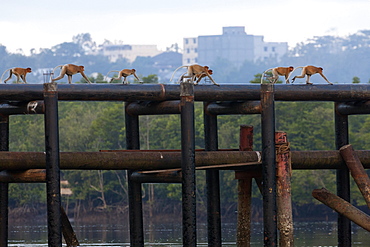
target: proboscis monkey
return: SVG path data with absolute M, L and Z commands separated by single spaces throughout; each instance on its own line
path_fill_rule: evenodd
M 278 67 L 269 69 L 264 72 L 264 76 L 268 71 L 271 71 L 272 75 L 272 76 L 267 79 L 269 79 L 271 83 L 276 83 L 277 79 L 278 81 L 279 76 L 285 76 L 285 80 L 288 85 L 289 81 L 288 79 L 290 74 L 294 69 L 293 65 L 288 67 Z M 263 77 L 262 75 L 262 80 L 263 78 Z
M 205 73 L 201 73 L 203 74 L 198 74 L 194 77 L 197 77 L 194 79 L 198 79 L 196 82 L 197 85 L 201 80 L 202 79 L 207 76 Z M 180 76 L 180 80 L 178 81 L 182 81 L 182 80 L 187 73 L 187 72 L 185 73 Z M 213 71 L 212 70 L 208 70 L 209 75 L 212 75 L 213 73 Z
M 132 75 L 140 82 L 142 82 L 136 74 L 136 70 L 134 69 L 124 69 L 120 71 L 109 71 L 107 75 L 111 72 L 119 72 L 118 77 L 114 77 L 110 80 L 110 84 L 113 80 L 121 80 L 122 77 L 124 77 L 123 84 L 127 84 L 128 83 L 127 78 L 128 76 Z
M 333 85 L 333 83 L 332 83 L 326 78 L 322 72 L 323 70 L 323 68 L 309 65 L 310 66 L 298 67 L 295 69 L 302 68 L 302 72 L 300 76 L 297 76 L 293 77 L 292 82 L 293 83 L 296 78 L 303 78 L 307 75 L 306 84 L 312 84 L 310 81 L 310 77 L 315 74 L 317 73 L 321 75 L 329 84 Z
M 203 74 L 197 74 L 196 77 L 198 80 L 197 79 L 196 84 L 198 84 L 201 80 L 202 79 L 207 76 L 205 73 L 201 73 Z M 213 74 L 213 71 L 212 70 L 208 70 L 208 74 L 211 75 Z
M 177 70 L 178 70 L 181 68 L 186 68 L 188 69 L 187 74 L 188 77 L 191 77 L 191 80 L 194 82 L 197 77 L 200 76 L 201 78 L 197 80 L 194 84 L 197 85 L 202 78 L 206 76 L 211 80 L 213 84 L 218 86 L 220 85 L 216 83 L 211 76 L 209 72 L 209 67 L 207 66 L 203 66 L 195 64 L 193 65 L 186 66 L 188 65 L 186 65 L 178 67 L 173 73 L 172 77 L 171 77 L 170 81 L 172 81 L 173 77 Z M 180 80 L 185 76 L 183 75 L 182 75 Z
M 85 74 L 84 71 L 84 66 L 80 66 L 72 64 L 67 64 L 63 65 L 60 65 L 54 68 L 53 71 L 53 75 L 57 68 L 61 67 L 61 72 L 59 76 L 55 78 L 52 79 L 52 82 L 62 79 L 66 74 L 68 77 L 68 83 L 71 84 L 72 82 L 72 75 L 74 75 L 78 73 L 80 73 L 85 80 L 89 83 L 91 83 L 91 82 Z
M 27 73 L 28 73 L 32 72 L 31 68 L 21 68 L 17 67 L 15 68 L 11 68 L 6 70 L 3 74 L 0 81 L 0 83 L 2 79 L 5 74 L 9 71 L 10 71 L 9 77 L 5 80 L 4 81 L 5 84 L 8 80 L 10 80 L 13 74 L 16 75 L 17 79 L 16 83 L 17 82 L 18 83 L 20 82 L 20 78 L 25 82 L 23 83 L 27 83 L 26 81 L 26 77 Z

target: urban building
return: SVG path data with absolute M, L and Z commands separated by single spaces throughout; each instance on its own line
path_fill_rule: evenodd
M 163 52 L 158 50 L 156 45 L 139 45 L 117 44 L 108 44 L 110 45 L 105 45 L 102 47 L 102 51 L 103 55 L 109 57 L 110 62 L 114 62 L 117 60 L 121 58 L 125 58 L 131 63 L 135 61 L 136 57 L 141 56 L 143 56 L 148 57 L 146 56 L 153 57 Z
M 250 35 L 245 32 L 245 28 L 241 26 L 234 26 L 232 27 L 223 27 L 223 31 L 222 35 L 199 36 L 196 38 L 184 38 L 183 61 L 183 65 L 187 65 L 196 63 L 199 64 L 211 65 L 218 59 L 225 59 L 239 67 L 246 61 L 254 62 L 261 61 L 273 58 L 279 61 L 284 54 L 288 51 L 288 42 L 264 42 L 264 37 L 260 36 Z

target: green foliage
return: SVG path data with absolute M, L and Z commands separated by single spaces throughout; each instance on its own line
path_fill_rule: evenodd
M 125 124 L 123 102 L 59 102 L 59 109 L 60 147 L 61 151 L 91 151 L 125 149 Z M 276 129 L 287 132 L 291 150 L 335 150 L 333 103 L 323 102 L 276 102 Z M 68 180 L 73 193 L 69 198 L 69 205 L 83 205 L 85 209 L 91 210 L 95 208 L 107 209 L 114 207 L 127 205 L 127 184 L 126 171 L 99 171 L 77 170 L 75 171 L 63 171 L 62 178 Z M 139 116 L 141 149 L 181 149 L 180 115 L 162 115 L 160 116 Z M 45 151 L 43 115 L 10 116 L 10 151 Z M 294 170 L 292 180 L 292 188 L 293 202 L 298 205 L 318 203 L 311 195 L 313 189 L 324 187 L 335 193 L 335 171 L 327 170 Z M 261 150 L 261 122 L 260 115 L 224 115 L 218 117 L 218 145 L 220 149 L 239 149 L 239 133 L 240 125 L 250 125 L 254 127 L 254 150 Z M 10 184 L 10 198 L 11 206 L 34 205 L 45 201 L 45 186 L 38 184 Z M 350 126 L 350 140 L 355 149 L 370 149 L 370 116 L 349 116 Z M 237 202 L 237 181 L 234 177 L 234 171 L 220 171 L 220 178 L 222 202 L 224 210 L 228 210 Z M 181 184 L 155 184 L 154 189 L 155 200 L 165 205 L 181 202 Z M 203 104 L 196 102 L 195 107 L 195 114 L 196 148 L 204 148 Z M 197 171 L 197 201 L 202 209 L 205 204 L 206 186 L 205 171 Z M 353 183 L 352 198 L 356 205 L 364 205 L 364 200 Z M 147 185 L 143 186 L 144 202 L 149 201 Z M 253 197 L 261 200 L 260 194 L 254 185 Z
M 9 151 L 45 151 L 44 120 L 44 115 L 18 115 L 10 117 L 9 140 Z
M 18 207 L 31 206 L 36 206 L 37 204 L 44 203 L 46 199 L 46 188 L 45 184 L 29 184 L 25 183 L 21 184 L 13 184 L 13 183 L 9 185 L 9 205 L 12 206 Z
M 159 80 L 158 81 L 158 76 L 156 74 L 152 74 L 145 77 L 142 77 L 142 79 L 143 83 L 147 83 L 158 84 Z
M 356 76 L 352 78 L 352 82 L 353 84 L 357 84 L 360 83 L 360 78 Z
M 257 73 L 259 74 L 254 75 L 254 79 L 249 81 L 249 82 L 253 84 L 257 84 L 261 83 L 261 81 L 262 73 Z

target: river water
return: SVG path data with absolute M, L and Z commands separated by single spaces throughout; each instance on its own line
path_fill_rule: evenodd
M 81 246 L 103 246 L 108 247 L 129 246 L 129 233 L 127 224 L 104 224 L 84 225 L 75 224 L 73 226 Z M 337 222 L 330 222 L 322 221 L 320 222 L 296 222 L 294 226 L 295 247 L 328 247 L 337 246 Z M 44 225 L 21 224 L 23 225 L 9 225 L 9 246 L 18 247 L 43 247 L 47 246 L 47 227 Z M 145 231 L 145 246 L 167 247 L 174 246 L 182 246 L 182 233 L 181 224 L 177 223 L 157 223 L 149 225 Z M 359 227 L 353 224 L 352 246 L 370 246 L 370 233 Z M 223 246 L 236 246 L 236 226 L 234 222 L 227 224 L 223 224 L 222 228 Z M 252 223 L 252 227 L 251 246 L 263 246 L 263 226 L 259 223 Z M 205 224 L 198 224 L 197 229 L 198 246 L 207 246 L 207 230 Z

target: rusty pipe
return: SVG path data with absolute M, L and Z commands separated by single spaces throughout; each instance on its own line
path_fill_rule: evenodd
M 181 167 L 181 155 L 180 151 L 167 152 L 163 150 L 161 151 L 137 151 L 128 150 L 124 151 L 98 152 L 60 152 L 60 163 L 61 169 L 83 169 L 99 170 L 103 169 L 110 170 L 123 170 L 127 169 L 142 170 L 176 169 Z M 196 151 L 195 160 L 196 166 L 205 168 L 209 167 L 222 169 L 253 170 L 258 169 L 261 156 L 261 151 Z M 305 169 L 337 169 L 345 165 L 339 151 L 291 151 L 292 161 L 292 168 L 300 170 Z M 45 169 L 45 153 L 41 152 L 14 152 L 2 151 L 0 154 L 0 170 L 16 170 L 39 169 Z M 364 150 L 357 150 L 356 153 L 366 169 L 370 168 L 370 151 Z M 215 166 L 224 164 L 229 166 L 224 168 Z
M 370 207 L 370 179 L 365 170 L 360 160 L 356 154 L 352 146 L 352 145 L 349 144 L 344 146 L 339 149 L 340 153 L 345 161 L 350 171 L 351 176 L 353 177 L 366 202 L 369 209 Z
M 314 198 L 315 198 L 337 212 L 343 215 L 355 223 L 363 228 L 368 231 L 370 231 L 370 216 L 366 214 L 352 205 L 348 202 L 337 196 L 326 189 L 322 188 L 323 189 L 317 189 L 313 190 L 312 194 Z

